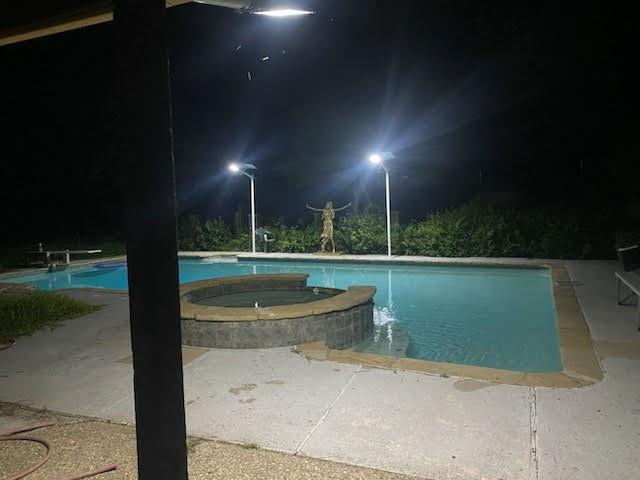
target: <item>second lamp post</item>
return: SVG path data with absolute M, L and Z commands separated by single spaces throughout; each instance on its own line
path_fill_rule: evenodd
M 391 254 L 391 230 L 390 207 L 389 177 L 389 171 L 384 162 L 395 158 L 391 152 L 383 152 L 381 153 L 374 153 L 369 156 L 369 161 L 374 164 L 380 166 L 384 169 L 385 173 L 386 208 L 386 219 L 387 241 L 387 253 L 390 258 Z
M 256 253 L 256 231 L 255 208 L 255 176 L 246 170 L 256 170 L 256 165 L 245 163 L 231 163 L 228 167 L 231 172 L 236 173 L 241 173 L 250 179 L 251 189 L 251 219 L 252 227 L 251 231 L 252 241 L 252 252 Z

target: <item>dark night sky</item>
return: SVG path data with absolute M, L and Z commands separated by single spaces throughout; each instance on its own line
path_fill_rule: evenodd
M 289 21 L 260 18 L 196 4 L 169 9 L 178 211 L 230 218 L 236 205 L 248 206 L 248 181 L 225 174 L 228 160 L 245 160 L 258 165 L 257 193 L 260 212 L 267 217 L 284 216 L 289 222 L 305 215 L 304 202 L 351 201 L 361 208 L 370 202 L 383 204 L 383 175 L 366 166 L 366 154 L 373 149 L 393 150 L 397 157 L 392 166 L 392 203 L 404 220 L 423 216 L 425 212 L 469 201 L 482 191 L 518 191 L 525 204 L 536 206 L 557 205 L 625 212 L 637 196 L 637 150 L 630 126 L 632 90 L 631 14 L 622 2 L 575 2 L 322 0 L 310 3 L 318 14 Z M 2 192 L 4 240 L 17 241 L 48 236 L 88 236 L 120 231 L 121 209 L 112 145 L 115 109 L 112 26 L 107 24 L 0 49 L 2 72 Z

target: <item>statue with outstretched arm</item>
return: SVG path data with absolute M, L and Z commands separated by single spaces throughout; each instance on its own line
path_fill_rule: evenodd
M 320 253 L 326 253 L 326 247 L 328 242 L 330 242 L 332 246 L 332 253 L 335 253 L 335 244 L 333 236 L 333 222 L 335 217 L 335 213 L 346 209 L 352 205 L 348 203 L 342 207 L 335 209 L 334 210 L 332 201 L 327 201 L 324 208 L 320 209 L 312 207 L 307 202 L 306 208 L 315 212 L 322 212 L 323 226 L 323 230 L 320 238 L 321 240 L 321 248 Z

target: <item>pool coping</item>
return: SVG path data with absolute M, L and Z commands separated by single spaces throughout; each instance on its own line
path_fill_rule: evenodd
M 240 253 L 235 256 L 240 261 L 270 261 L 268 260 L 299 262 L 321 262 L 347 264 L 359 263 L 385 265 L 449 266 L 459 266 L 515 268 L 520 269 L 543 269 L 548 265 L 557 261 L 520 258 L 468 257 L 434 257 L 399 255 L 357 255 L 323 254 L 318 253 L 310 254 L 262 253 Z M 185 258 L 207 258 L 206 254 L 202 256 L 193 255 Z M 204 253 L 199 251 L 198 255 Z
M 309 274 L 305 273 L 272 273 L 268 274 L 255 274 L 220 277 L 195 281 L 180 285 L 180 303 L 181 319 L 186 320 L 194 320 L 200 322 L 250 322 L 264 320 L 286 320 L 348 310 L 358 305 L 371 302 L 376 291 L 376 287 L 363 285 L 351 286 L 347 289 L 340 289 L 317 287 L 323 290 L 331 290 L 337 293 L 331 297 L 310 302 L 289 304 L 255 308 L 251 307 L 235 307 L 213 306 L 202 304 L 193 301 L 188 297 L 191 293 L 198 290 L 218 287 L 222 289 L 237 284 L 254 283 L 258 286 L 272 282 L 284 282 L 306 284 Z
M 355 364 L 379 368 L 407 370 L 446 377 L 450 376 L 474 379 L 500 384 L 557 388 L 577 388 L 594 384 L 603 379 L 604 374 L 594 347 L 592 338 L 566 268 L 563 264 L 538 264 L 537 268 L 546 268 L 550 270 L 554 305 L 556 312 L 556 324 L 563 370 L 559 372 L 523 372 L 468 365 L 432 361 L 345 350 L 329 349 L 323 342 L 313 342 L 296 346 L 295 351 L 307 359 L 336 361 L 340 363 Z
M 376 291 L 375 286 L 349 286 L 348 290 L 332 288 L 307 286 L 308 273 L 268 273 L 218 277 L 181 284 L 180 291 L 181 330 L 183 343 L 201 347 L 250 349 L 289 346 L 315 341 L 324 341 L 330 348 L 344 349 L 358 344 L 369 337 L 373 330 L 373 297 Z M 246 292 L 259 292 L 263 290 L 288 291 L 312 291 L 316 289 L 332 293 L 331 297 L 300 303 L 286 303 L 270 306 L 225 306 L 201 304 L 199 300 L 212 296 Z

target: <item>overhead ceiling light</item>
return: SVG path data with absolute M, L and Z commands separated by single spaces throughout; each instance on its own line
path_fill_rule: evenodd
M 288 17 L 309 15 L 315 13 L 314 11 L 290 7 L 273 7 L 267 4 L 272 3 L 262 0 L 194 0 L 194 2 L 234 9 L 241 13 L 248 13 L 272 17 Z
M 272 17 L 285 17 L 298 16 L 309 15 L 314 13 L 314 11 L 298 9 L 288 8 L 272 8 L 274 9 L 252 11 L 251 13 L 257 15 L 262 15 Z

